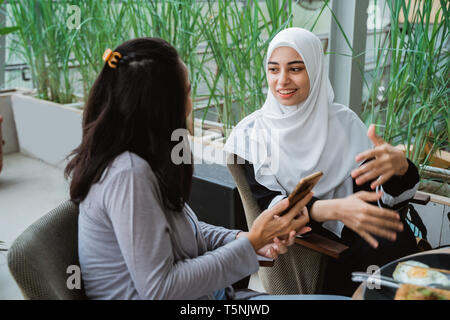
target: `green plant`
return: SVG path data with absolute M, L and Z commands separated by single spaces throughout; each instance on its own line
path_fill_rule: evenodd
M 55 1 L 35 0 L 37 1 L 9 1 L 13 19 L 19 27 L 16 40 L 14 38 L 12 49 L 28 63 L 31 69 L 34 84 L 37 89 L 39 98 L 61 103 L 68 103 L 73 102 L 74 98 L 73 93 L 73 88 L 70 77 L 69 70 L 70 49 L 67 45 L 68 39 L 68 30 L 64 20 L 66 7 Z
M 0 36 L 3 36 L 13 32 L 19 29 L 19 27 L 3 27 L 5 28 L 0 28 Z
M 20 28 L 16 26 L 11 26 L 13 27 L 4 27 L 0 28 L 0 36 L 3 36 L 16 31 Z M 0 0 L 0 8 L 1 8 L 4 2 L 4 0 Z
M 374 80 L 370 91 L 370 97 L 365 107 L 364 119 L 368 122 L 374 122 L 385 126 L 384 139 L 390 143 L 397 144 L 401 143 L 405 145 L 407 155 L 416 165 L 429 163 L 430 157 L 436 150 L 448 148 L 450 128 L 449 100 L 450 92 L 449 80 L 450 54 L 448 50 L 449 26 L 449 1 L 439 0 L 440 8 L 436 13 L 432 14 L 432 1 L 402 1 L 386 1 L 390 14 L 390 27 L 386 40 L 381 37 L 375 40 L 377 49 L 376 56 L 376 67 L 372 74 Z M 402 25 L 399 21 L 402 15 L 409 18 Z M 385 88 L 384 93 L 379 90 L 380 86 Z
M 102 56 L 107 47 L 113 49 L 123 42 L 131 38 L 131 32 L 126 28 L 127 22 L 128 2 L 122 3 L 112 0 L 84 0 L 77 3 L 80 13 L 80 23 L 79 27 L 68 31 L 69 40 L 66 45 L 72 53 L 75 61 L 78 65 L 78 71 L 81 77 L 81 81 L 84 99 L 87 100 L 90 89 L 94 82 L 104 63 Z M 71 0 L 62 0 L 61 6 L 67 7 L 71 4 Z
M 196 95 L 200 70 L 202 62 L 200 57 L 197 53 L 197 47 L 202 40 L 201 35 L 198 31 L 199 27 L 199 18 L 205 3 L 192 0 L 186 1 L 169 0 L 147 1 L 128 1 L 120 2 L 112 0 L 87 0 L 79 3 L 81 20 L 79 28 L 71 30 L 69 45 L 78 64 L 81 77 L 84 96 L 87 97 L 91 86 L 103 64 L 101 57 L 106 48 L 113 48 L 130 38 L 139 37 L 159 37 L 165 39 L 176 47 L 181 57 L 188 67 L 190 72 L 193 98 Z M 70 1 L 66 1 L 68 6 Z
M 205 40 L 200 30 L 200 21 L 202 16 L 205 12 L 205 2 L 193 0 L 159 0 L 157 1 L 144 1 L 128 2 L 124 5 L 127 9 L 128 23 L 131 27 L 134 37 L 141 37 L 146 36 L 159 37 L 167 41 L 176 47 L 179 53 L 181 58 L 186 64 L 189 70 L 191 86 L 191 96 L 194 101 L 197 97 L 197 93 L 201 78 L 202 71 L 207 61 L 205 55 L 199 53 L 199 47 Z

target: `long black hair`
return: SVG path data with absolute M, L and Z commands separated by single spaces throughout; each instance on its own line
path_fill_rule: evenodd
M 177 129 L 186 128 L 187 74 L 175 48 L 166 41 L 156 38 L 138 38 L 123 43 L 114 50 L 122 55 L 116 68 L 112 68 L 106 63 L 91 89 L 83 116 L 83 135 L 81 144 L 69 157 L 73 156 L 65 169 L 66 178 L 71 176 L 70 192 L 71 200 L 79 204 L 87 195 L 91 186 L 99 181 L 104 170 L 118 155 L 125 151 L 133 152 L 148 162 L 157 177 L 165 208 L 180 211 L 189 198 L 193 171 L 192 164 L 174 164 L 171 160 L 171 151 L 178 142 L 171 140 L 172 132 Z

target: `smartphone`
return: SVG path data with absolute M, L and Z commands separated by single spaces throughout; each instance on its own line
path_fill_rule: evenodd
M 301 179 L 297 185 L 288 197 L 290 203 L 288 209 L 287 208 L 285 212 L 286 212 L 292 207 L 300 200 L 304 198 L 313 188 L 321 178 L 323 176 L 323 172 L 319 171 Z

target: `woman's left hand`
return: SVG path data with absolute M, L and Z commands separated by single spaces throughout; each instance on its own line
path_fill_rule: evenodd
M 295 239 L 296 233 L 295 231 L 291 231 L 287 240 L 281 240 L 277 237 L 275 237 L 273 243 L 268 244 L 263 247 L 256 252 L 258 255 L 266 257 L 272 259 L 277 259 L 279 254 L 283 254 L 287 252 L 287 247 L 293 244 Z
M 373 149 L 365 151 L 356 156 L 356 161 L 361 162 L 372 158 L 372 160 L 353 170 L 351 176 L 356 180 L 356 184 L 361 185 L 371 180 L 378 179 L 371 183 L 371 188 L 374 189 L 378 186 L 388 181 L 392 176 L 397 175 L 402 176 L 408 171 L 408 162 L 403 152 L 395 148 L 386 142 L 380 137 L 375 134 L 375 125 L 372 124 L 368 130 L 368 136 L 375 146 Z

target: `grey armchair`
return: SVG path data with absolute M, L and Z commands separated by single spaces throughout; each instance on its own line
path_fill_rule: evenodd
M 68 289 L 67 281 L 71 274 L 66 272 L 69 266 L 79 266 L 78 255 L 78 207 L 70 201 L 66 201 L 31 225 L 15 240 L 8 252 L 8 266 L 25 299 L 39 300 L 43 299 L 50 300 L 73 300 L 86 299 L 81 279 L 81 289 Z

